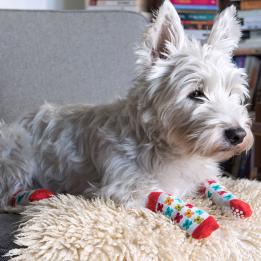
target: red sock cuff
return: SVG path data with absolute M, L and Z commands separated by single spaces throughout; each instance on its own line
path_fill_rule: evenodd
M 39 189 L 35 190 L 29 197 L 29 200 L 30 202 L 37 201 L 44 199 L 50 198 L 50 197 L 54 196 L 54 193 L 46 189 Z
M 212 234 L 212 232 L 218 229 L 219 227 L 219 225 L 215 219 L 211 216 L 210 216 L 206 219 L 193 231 L 192 236 L 193 238 L 198 239 L 202 239 L 208 237 Z
M 156 208 L 159 197 L 162 193 L 163 192 L 151 192 L 148 197 L 146 205 L 146 208 L 150 209 L 151 211 L 156 212 Z

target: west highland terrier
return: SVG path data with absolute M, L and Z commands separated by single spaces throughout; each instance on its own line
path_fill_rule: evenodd
M 246 74 L 232 63 L 232 52 L 236 48 L 240 38 L 240 26 L 235 16 L 236 11 L 233 6 L 228 8 L 217 17 L 207 42 L 202 45 L 196 40 L 189 40 L 185 34 L 179 17 L 172 4 L 166 0 L 160 9 L 154 22 L 146 31 L 143 42 L 137 52 L 138 73 L 134 86 L 125 98 L 108 105 L 95 106 L 83 105 L 56 106 L 45 104 L 37 111 L 27 115 L 17 122 L 8 126 L 1 123 L 0 134 L 0 207 L 5 210 L 12 206 L 24 205 L 28 202 L 50 197 L 55 193 L 67 193 L 84 195 L 89 198 L 96 196 L 108 198 L 132 208 L 146 207 L 156 212 L 160 212 L 171 219 L 196 239 L 208 237 L 219 226 L 215 219 L 204 211 L 182 201 L 179 197 L 199 191 L 218 205 L 225 206 L 238 217 L 245 218 L 250 216 L 252 212 L 250 206 L 225 189 L 217 180 L 221 173 L 218 163 L 251 148 L 253 141 L 253 137 L 250 129 L 251 123 L 244 101 L 248 94 Z

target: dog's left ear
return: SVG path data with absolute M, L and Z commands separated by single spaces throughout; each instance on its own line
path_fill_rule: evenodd
M 208 44 L 213 46 L 217 49 L 219 49 L 225 52 L 230 55 L 231 55 L 233 51 L 238 45 L 241 35 L 241 29 L 239 21 L 236 17 L 236 10 L 235 6 L 231 6 L 227 8 L 226 8 L 216 19 L 211 32 L 208 40 Z
M 169 0 L 165 0 L 163 4 L 160 8 L 153 23 L 148 29 L 145 35 L 142 48 L 137 52 L 140 57 L 146 63 L 150 65 L 156 58 L 166 59 L 169 52 L 168 45 L 171 45 L 171 48 L 177 49 L 181 48 L 184 42 L 185 37 L 184 30 L 181 23 L 180 19 L 173 5 Z

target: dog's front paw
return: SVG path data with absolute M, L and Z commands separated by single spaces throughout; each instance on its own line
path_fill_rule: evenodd
M 40 200 L 47 199 L 54 196 L 54 193 L 46 189 L 38 189 L 34 190 L 30 195 L 29 198 L 29 202 L 39 201 Z
M 34 189 L 36 190 L 24 191 L 20 191 L 18 192 L 12 197 L 10 202 L 12 207 L 22 206 L 26 206 L 27 205 L 31 202 L 37 201 L 50 198 L 50 197 L 54 196 L 54 193 L 46 189 Z
M 238 199 L 233 199 L 228 203 L 230 203 L 230 207 L 232 211 L 233 215 L 234 215 L 243 219 L 246 218 L 250 217 L 252 214 L 252 210 L 249 204 L 248 204 L 242 200 Z
M 199 209 L 191 204 L 186 203 L 177 197 L 171 195 L 167 193 L 161 192 L 151 192 L 148 197 L 146 207 L 155 212 L 161 213 L 169 218 L 177 224 L 181 229 L 186 231 L 189 234 L 195 239 L 201 239 L 209 237 L 213 232 L 219 228 L 219 224 L 217 222 L 214 217 L 210 216 L 206 211 Z

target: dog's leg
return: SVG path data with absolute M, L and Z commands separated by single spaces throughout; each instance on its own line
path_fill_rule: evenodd
M 215 180 L 207 180 L 200 188 L 200 193 L 208 198 L 209 198 L 216 204 L 220 206 L 230 207 L 232 213 L 237 217 L 244 218 L 250 217 L 252 214 L 251 206 L 242 200 L 237 198 L 234 194 L 226 190 L 226 188 L 220 184 Z
M 50 198 L 50 197 L 54 196 L 54 193 L 46 189 L 34 189 L 36 190 L 31 190 L 25 191 L 23 190 L 18 192 L 14 194 L 10 201 L 11 206 L 14 207 L 21 206 L 25 206 L 29 204 L 31 202 L 38 201 L 44 199 Z
M 193 238 L 197 239 L 201 239 L 210 236 L 212 232 L 216 230 L 219 226 L 215 219 L 206 212 L 193 206 L 194 205 L 184 203 L 182 200 L 169 194 L 162 192 L 151 192 L 148 197 L 147 204 L 147 208 L 155 212 L 159 212 L 166 216 L 172 220 L 180 226 L 180 228 L 184 230 L 190 234 Z
M 24 205 L 29 201 L 33 201 L 48 197 L 50 197 L 50 193 L 45 190 L 35 190 L 31 192 L 27 190 L 33 189 L 33 173 L 35 172 L 35 168 L 32 149 L 30 145 L 30 135 L 22 128 L 19 125 L 15 124 L 8 126 L 2 123 L 0 125 L 0 210 L 15 211 L 9 207 L 18 207 L 16 211 L 20 211 L 19 206 Z
M 195 207 L 190 204 L 186 204 L 180 199 L 169 194 L 162 192 L 163 191 L 158 184 L 158 179 L 154 180 L 153 176 L 143 173 L 138 166 L 117 155 L 110 154 L 111 159 L 107 157 L 107 161 L 101 160 L 104 156 L 96 162 L 102 163 L 103 168 L 99 167 L 101 170 L 106 168 L 107 172 L 103 176 L 103 186 L 97 192 L 103 197 L 112 199 L 116 202 L 123 204 L 128 208 L 143 208 L 145 207 L 155 212 L 160 212 L 178 224 L 179 227 L 196 239 L 201 239 L 210 236 L 212 232 L 216 230 L 219 226 L 215 219 L 206 212 Z M 103 165 L 105 161 L 108 165 Z M 104 149 L 102 152 L 106 152 Z M 100 157 L 103 154 L 99 154 Z

